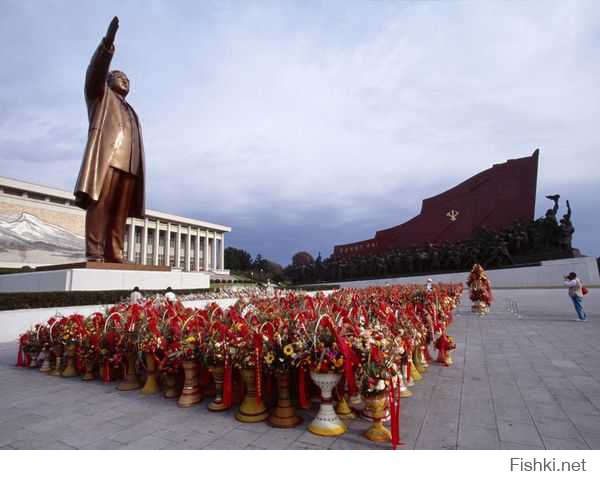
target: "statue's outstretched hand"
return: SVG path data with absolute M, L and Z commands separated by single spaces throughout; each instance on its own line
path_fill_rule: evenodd
M 111 47 L 114 43 L 115 37 L 116 37 L 116 33 L 119 27 L 119 21 L 118 17 L 114 16 L 107 30 L 106 36 L 104 38 L 104 42 L 107 47 Z

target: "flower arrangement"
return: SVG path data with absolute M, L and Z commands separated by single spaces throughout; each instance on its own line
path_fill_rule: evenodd
M 208 366 L 223 366 L 231 363 L 229 356 L 229 342 L 233 340 L 235 336 L 232 329 L 232 323 L 237 317 L 237 312 L 234 308 L 230 309 L 228 315 L 224 316 L 221 309 L 209 309 L 207 316 L 205 340 L 203 346 L 203 350 L 205 362 Z
M 58 338 L 61 343 L 65 346 L 77 345 L 81 342 L 84 328 L 84 316 L 77 314 L 72 315 L 61 320 L 62 328 L 60 335 Z
M 470 273 L 467 281 L 467 285 L 470 289 L 470 298 L 472 302 L 481 302 L 489 307 L 493 300 L 491 288 L 491 284 L 483 268 L 479 264 L 475 264 Z
M 404 353 L 401 337 L 396 337 L 392 335 L 389 327 L 383 324 L 376 323 L 367 328 L 361 330 L 360 334 L 355 337 L 352 346 L 357 353 L 360 360 L 357 375 L 359 381 L 360 393 L 364 396 L 372 396 L 383 392 L 391 387 L 392 380 L 400 373 L 401 360 Z
M 41 346 L 37 338 L 37 330 L 39 326 L 38 324 L 19 336 L 18 340 L 19 348 L 16 366 L 23 367 L 29 367 L 34 356 L 34 359 L 41 350 Z
M 284 317 L 279 317 L 269 323 L 272 325 L 272 332 L 266 343 L 265 348 L 264 360 L 268 371 L 277 372 L 289 372 L 300 364 L 306 357 L 306 339 L 304 322 L 301 315 L 292 318 Z
M 121 365 L 124 359 L 125 346 L 123 330 L 123 308 L 113 308 L 108 310 L 101 338 L 99 344 L 99 349 L 98 360 L 101 364 L 103 380 L 107 383 L 111 378 L 110 373 L 113 368 Z
M 160 318 L 158 312 L 154 310 L 149 310 L 144 322 L 142 320 L 137 330 L 137 348 L 139 353 L 151 353 L 155 355 L 162 353 L 162 348 L 166 345 L 166 341 L 159 327 Z
M 307 356 L 307 361 L 311 371 L 319 373 L 339 373 L 343 371 L 345 359 L 335 331 L 335 327 L 331 321 L 330 317 L 322 317 L 307 331 L 311 334 L 306 342 L 309 352 Z
M 55 317 L 51 317 L 48 321 L 48 337 L 49 343 L 52 348 L 62 346 L 62 331 L 64 327 L 65 322 L 65 318 L 61 316 L 57 316 Z
M 79 348 L 79 356 L 86 361 L 90 361 L 97 360 L 100 354 L 101 341 L 105 322 L 105 318 L 103 314 L 99 312 L 96 312 L 85 319 L 83 323 L 82 336 Z

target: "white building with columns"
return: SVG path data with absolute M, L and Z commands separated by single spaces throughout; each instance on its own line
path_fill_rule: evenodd
M 147 265 L 163 265 L 187 271 L 212 271 L 218 273 L 228 273 L 224 264 L 225 233 L 231 232 L 231 228 L 198 220 L 178 216 L 146 209 L 146 216 L 143 220 L 130 218 L 127 222 L 127 230 L 125 242 L 125 251 L 130 262 Z
M 9 268 L 31 267 L 80 261 L 84 257 L 85 211 L 75 206 L 74 196 L 71 192 L 12 179 L 0 176 L 0 267 Z M 126 258 L 129 262 L 147 265 L 164 265 L 187 272 L 212 272 L 222 274 L 229 274 L 224 263 L 225 234 L 231 232 L 231 227 L 147 209 L 145 219 L 128 218 L 125 245 Z

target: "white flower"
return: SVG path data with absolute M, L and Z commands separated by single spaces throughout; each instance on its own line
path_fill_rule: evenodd
M 385 390 L 385 383 L 383 379 L 380 379 L 377 384 L 376 386 L 376 390 L 378 391 L 382 391 Z

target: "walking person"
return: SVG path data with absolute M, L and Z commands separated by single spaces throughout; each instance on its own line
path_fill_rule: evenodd
M 571 272 L 565 277 L 565 284 L 568 288 L 568 293 L 572 300 L 578 317 L 577 321 L 587 321 L 587 316 L 584 310 L 583 305 L 583 297 L 585 292 L 581 280 L 577 276 L 575 272 Z

